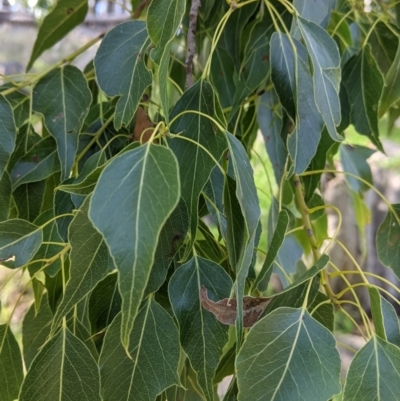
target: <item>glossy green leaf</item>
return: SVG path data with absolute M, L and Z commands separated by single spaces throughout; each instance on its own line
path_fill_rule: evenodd
M 268 154 L 270 160 L 274 171 L 276 183 L 280 183 L 284 170 L 287 157 L 287 152 L 284 141 L 282 140 L 281 133 L 283 125 L 282 116 L 282 108 L 275 90 L 273 88 L 261 96 L 257 116 L 259 127 L 262 133 Z
M 382 264 L 392 269 L 398 278 L 400 278 L 400 203 L 392 205 L 395 215 L 390 210 L 387 214 L 384 220 L 378 229 L 376 236 L 376 243 L 378 258 Z
M 59 0 L 51 11 L 44 19 L 40 27 L 29 62 L 27 66 L 27 70 L 31 69 L 34 62 L 44 51 L 50 48 L 69 33 L 73 29 L 84 21 L 88 10 L 88 4 L 87 0 Z
M 11 219 L 0 223 L 0 258 L 5 265 L 9 267 L 16 268 L 23 266 L 31 260 L 41 245 L 43 237 L 42 230 L 33 224 L 21 219 Z
M 175 256 L 184 242 L 189 226 L 189 218 L 186 205 L 182 199 L 167 220 L 164 225 L 160 233 L 154 259 L 154 261 L 146 288 L 146 294 L 157 291 L 164 282 L 168 273 L 168 269 Z
M 100 358 L 102 389 L 102 400 L 107 401 L 140 401 L 155 400 L 157 395 L 172 385 L 179 385 L 178 367 L 180 355 L 179 337 L 177 329 L 170 315 L 150 297 L 142 304 L 130 336 L 128 351 L 130 358 L 120 342 L 121 315 L 117 316 L 107 331 L 102 352 Z
M 255 242 L 261 213 L 253 174 L 253 170 L 246 152 L 243 146 L 237 138 L 227 132 L 227 140 L 229 148 L 229 160 L 234 172 L 236 180 L 236 198 L 240 208 L 244 221 L 245 232 L 243 234 L 243 243 L 239 247 L 234 262 L 231 258 L 231 262 L 236 272 L 236 296 L 238 305 L 242 305 L 243 295 L 244 297 L 245 282 L 253 256 L 253 251 L 256 246 Z M 236 324 L 237 336 L 237 346 L 240 347 L 243 325 L 243 307 L 238 309 Z
M 53 209 L 50 209 L 42 213 L 35 219 L 34 224 L 38 226 L 46 224 L 43 230 L 43 242 L 35 255 L 34 260 L 45 259 L 52 258 L 62 250 L 62 245 L 63 241 L 58 233 L 56 221 L 49 223 L 47 222 L 54 217 Z M 46 268 L 46 274 L 53 276 L 61 269 L 61 260 L 58 259 Z M 37 271 L 46 263 L 36 263 L 29 266 L 29 271 L 32 276 Z M 53 242 L 49 243 L 46 242 Z
M 259 291 L 265 291 L 269 281 L 270 274 L 268 274 L 277 255 L 279 250 L 282 246 L 289 223 L 289 217 L 288 213 L 284 209 L 279 213 L 276 225 L 271 242 L 269 246 L 268 252 L 260 272 L 255 282 L 254 286 L 258 286 Z
M 0 325 L 0 401 L 12 401 L 18 398 L 19 391 L 23 378 L 23 369 L 21 352 L 18 344 L 9 326 L 7 325 Z
M 63 298 L 57 309 L 53 323 L 53 330 L 56 329 L 63 317 L 67 314 L 72 307 L 80 301 L 105 277 L 107 273 L 113 269 L 113 263 L 106 244 L 102 236 L 93 226 L 88 216 L 90 198 L 87 198 L 82 207 L 73 219 L 69 228 L 69 239 L 71 247 L 70 258 L 70 278 L 66 286 Z
M 28 369 L 29 368 L 33 360 L 45 342 L 50 332 L 53 315 L 48 303 L 48 298 L 47 294 L 44 294 L 39 310 L 36 313 L 34 304 L 32 304 L 24 318 L 22 326 L 22 332 L 23 354 L 25 363 Z
M 145 52 L 150 43 L 146 27 L 145 21 L 127 21 L 117 26 L 108 32 L 104 38 L 96 54 L 94 62 L 97 80 L 101 89 L 110 97 L 119 96 L 116 106 L 114 125 L 116 129 L 120 129 L 122 125 L 127 126 L 132 120 L 141 99 L 143 92 L 152 83 L 152 74 L 147 68 L 145 62 Z
M 151 56 L 154 62 L 159 65 L 158 78 L 158 82 L 159 86 L 161 103 L 167 123 L 169 119 L 169 106 L 168 83 L 169 67 L 171 46 L 185 12 L 186 0 L 173 0 L 169 1 L 159 0 L 153 0 L 149 7 L 147 17 L 147 27 L 150 38 L 156 47 L 152 49 Z
M 307 54 L 303 45 L 294 39 L 291 39 L 296 48 L 292 49 L 292 43 L 286 35 L 281 33 L 273 33 L 271 40 L 271 67 L 272 71 L 271 78 L 281 102 L 286 111 L 295 123 L 295 131 L 288 136 L 287 145 L 293 164 L 290 171 L 299 174 L 305 171 L 315 154 L 321 137 L 321 133 L 324 124 L 321 116 L 318 111 L 314 101 L 313 84 L 307 61 Z
M 332 303 L 327 303 L 329 298 L 324 294 L 320 292 L 318 292 L 312 303 L 309 305 L 308 310 L 312 317 L 333 333 L 334 327 L 334 307 Z
M 396 54 L 395 58 L 386 75 L 384 79 L 384 86 L 380 103 L 379 117 L 382 117 L 392 105 L 400 99 L 400 43 L 399 43 Z
M 227 52 L 222 46 L 218 46 L 215 51 L 212 58 L 211 69 L 210 74 L 210 79 L 217 93 L 222 107 L 224 108 L 231 107 L 235 93 L 235 86 L 232 71 L 234 71 L 234 66 L 233 62 L 231 58 Z
M 294 0 L 293 3 L 294 6 L 301 17 L 306 20 L 314 23 L 321 26 L 325 27 L 329 19 L 330 12 L 333 7 L 335 0 L 329 0 L 321 2 L 313 0 Z M 291 33 L 297 40 L 299 37 L 294 36 L 296 32 L 296 22 L 295 18 L 292 22 Z
M 378 20 L 371 32 L 368 43 L 371 47 L 371 49 L 379 69 L 384 76 L 387 74 L 394 60 L 398 46 L 399 40 L 399 32 L 394 25 L 391 25 L 386 22 L 380 21 Z
M 368 288 L 369 295 L 370 299 L 372 316 L 376 333 L 380 338 L 396 345 L 400 345 L 400 331 L 399 320 L 393 306 L 386 299 L 381 296 L 376 288 Z
M 113 159 L 111 163 L 103 170 L 91 200 L 89 216 L 95 226 L 103 235 L 119 272 L 119 287 L 123 301 L 122 312 L 122 325 L 121 336 L 123 344 L 127 349 L 129 342 L 129 337 L 150 273 L 154 260 L 155 250 L 162 226 L 176 206 L 179 199 L 180 186 L 176 159 L 170 150 L 164 147 L 148 143 L 148 144 L 127 152 Z M 110 186 L 117 182 L 121 183 L 110 191 Z
M 59 332 L 46 343 L 33 361 L 23 384 L 19 398 L 22 401 L 34 400 L 41 401 L 49 401 L 69 399 L 74 400 L 86 400 L 91 401 L 100 400 L 100 379 L 97 365 L 90 352 L 85 345 L 66 328 L 62 328 Z
M 394 345 L 388 343 L 384 340 L 378 337 L 373 337 L 366 345 L 357 352 L 350 365 L 347 375 L 343 397 L 343 401 L 375 400 L 396 401 L 400 392 L 400 349 Z
M 33 90 L 33 102 L 32 107 L 34 111 L 43 114 L 44 118 L 44 122 L 47 128 L 56 141 L 58 153 L 61 164 L 62 179 L 68 178 L 78 149 L 78 137 L 92 100 L 88 84 L 82 72 L 74 66 L 68 65 L 54 70 L 42 78 L 35 86 Z
M 12 109 L 10 104 L 4 96 L 0 95 L 0 180 L 6 168 L 11 155 L 14 149 L 16 140 L 16 130 L 14 118 Z
M 95 288 L 90 295 L 88 312 L 91 329 L 91 332 L 95 335 L 94 340 L 96 344 L 101 343 L 102 339 L 104 336 L 104 329 L 109 326 L 115 317 L 121 310 L 121 297 L 118 290 L 118 275 L 116 272 L 105 277 Z
M 223 203 L 223 199 L 224 187 L 225 180 L 223 175 L 221 171 L 218 167 L 214 167 L 210 175 L 210 179 L 209 180 L 203 189 L 206 196 L 206 203 L 209 211 L 214 221 L 219 227 L 221 233 L 225 238 L 226 234 L 226 221 Z
M 355 127 L 359 134 L 367 136 L 379 150 L 383 150 L 379 139 L 378 120 L 378 107 L 383 87 L 383 79 L 375 60 L 371 53 L 370 46 L 367 45 L 347 62 L 343 70 L 343 79 L 349 98 L 351 109 L 351 122 Z
M 179 267 L 171 278 L 169 284 L 169 295 L 173 310 L 179 324 L 180 342 L 197 376 L 197 380 L 207 401 L 213 401 L 213 378 L 221 356 L 223 348 L 228 339 L 228 327 L 217 321 L 214 315 L 202 308 L 199 297 L 199 292 L 202 284 L 207 288 L 209 298 L 216 301 L 228 297 L 232 286 L 232 282 L 229 276 L 220 266 L 215 263 L 200 257 L 194 256 L 190 261 Z
M 291 119 L 295 122 L 296 114 L 296 103 L 295 99 L 296 93 L 296 68 L 294 56 L 293 54 L 294 50 L 288 38 L 285 34 L 275 33 L 271 36 L 270 47 L 271 79 L 276 92 L 283 107 Z
M 32 222 L 39 216 L 43 206 L 44 197 L 46 188 L 46 181 L 38 181 L 40 182 L 35 182 L 24 184 L 20 186 L 13 192 L 13 196 L 14 202 L 18 212 L 18 218 Z
M 363 179 L 372 185 L 373 183 L 371 169 L 366 160 L 376 151 L 372 149 L 361 146 L 354 147 L 342 144 L 340 147 L 340 158 L 344 171 L 352 174 Z M 371 188 L 359 180 L 351 176 L 345 175 L 345 179 L 353 190 L 358 193 L 363 192 Z
M 267 79 L 270 68 L 269 55 L 269 44 L 273 29 L 272 20 L 268 13 L 265 13 L 263 18 L 253 25 L 244 53 L 243 59 L 241 63 L 239 75 L 235 83 L 236 88 L 231 111 L 228 120 L 231 120 L 235 115 L 241 103 L 258 88 L 264 84 Z
M 185 0 L 172 0 L 168 1 L 160 0 L 153 0 L 149 7 L 147 15 L 147 25 L 148 33 L 155 47 L 151 52 L 151 57 L 158 65 L 168 43 L 173 39 L 181 22 L 185 9 Z
M 21 184 L 38 181 L 45 179 L 60 169 L 60 165 L 57 153 L 56 143 L 52 137 L 47 137 L 34 145 L 25 155 L 18 160 L 10 174 L 13 185 L 13 188 L 17 188 Z
M 72 212 L 75 208 L 71 198 L 70 194 L 60 191 L 56 191 L 54 195 L 54 215 L 59 216 L 65 214 L 68 216 L 62 217 L 57 218 L 56 222 L 59 235 L 65 241 L 63 242 L 68 242 L 68 228 L 74 216 L 67 214 L 72 214 Z
M 171 112 L 170 119 L 176 118 L 171 127 L 171 132 L 187 138 L 198 143 L 208 150 L 215 159 L 219 160 L 223 152 L 227 148 L 225 137 L 209 119 L 196 113 L 187 113 L 177 117 L 180 113 L 193 110 L 206 114 L 216 119 L 216 96 L 211 86 L 208 82 L 200 80 L 185 92 Z M 174 138 L 169 140 L 169 145 L 178 160 L 181 185 L 181 196 L 187 205 L 190 218 L 190 233 L 193 241 L 196 233 L 198 214 L 198 205 L 200 193 L 206 183 L 215 164 L 208 154 L 196 144 L 182 138 Z
M 106 162 L 106 158 L 104 152 L 97 152 L 88 159 L 85 164 L 77 179 L 73 183 L 69 184 L 63 184 L 58 187 L 58 190 L 66 192 L 77 195 L 88 195 L 93 192 L 94 189 L 99 177 L 105 166 Z
M 341 112 L 339 96 L 340 82 L 341 75 L 340 66 L 340 55 L 336 43 L 325 30 L 314 23 L 298 17 L 298 26 L 312 61 L 313 69 L 314 96 L 316 105 L 322 117 L 330 135 L 334 140 L 338 141 L 342 138 L 338 134 L 336 128 L 340 123 L 341 119 Z M 302 79 L 300 75 L 298 79 Z
M 12 195 L 12 185 L 11 180 L 8 173 L 6 172 L 5 171 L 0 180 L 0 222 L 7 220 L 10 211 Z
M 265 400 L 313 400 L 317 401 L 328 400 L 334 395 L 341 392 L 339 377 L 341 364 L 334 337 L 329 331 L 310 316 L 308 312 L 300 309 L 284 308 L 279 308 L 256 323 L 250 331 L 237 358 L 236 364 L 240 401 Z

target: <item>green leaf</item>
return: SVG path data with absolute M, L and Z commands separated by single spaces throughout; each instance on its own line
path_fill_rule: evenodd
M 0 95 L 0 179 L 1 179 L 9 161 L 10 157 L 14 150 L 17 135 L 13 113 L 11 106 L 4 96 Z
M 88 159 L 85 164 L 77 179 L 73 183 L 69 184 L 65 184 L 58 186 L 58 190 L 66 192 L 77 195 L 88 195 L 92 193 L 94 189 L 99 177 L 105 166 L 106 162 L 106 158 L 104 152 L 97 152 Z
M 145 62 L 145 52 L 150 43 L 146 27 L 145 21 L 127 21 L 117 26 L 109 31 L 104 38 L 96 54 L 94 62 L 97 80 L 101 89 L 110 97 L 119 96 L 116 106 L 114 126 L 118 131 L 123 125 L 127 127 L 133 118 L 144 91 L 152 83 L 152 74 L 147 68 Z
M 188 230 L 189 222 L 189 218 L 186 205 L 183 200 L 180 200 L 177 206 L 169 217 L 161 230 L 154 258 L 154 261 L 146 289 L 146 294 L 157 291 L 164 282 L 168 273 L 168 269 L 175 256 L 184 242 Z
M 284 170 L 287 157 L 287 152 L 284 141 L 282 140 L 281 133 L 283 125 L 282 116 L 282 108 L 274 88 L 261 95 L 257 116 L 259 127 L 263 136 L 267 151 L 274 171 L 276 182 L 280 184 Z
M 122 309 L 122 319 L 121 340 L 126 349 L 129 344 L 129 336 L 150 275 L 151 268 L 153 264 L 156 246 L 161 230 L 167 219 L 178 203 L 180 188 L 177 163 L 176 159 L 170 150 L 164 147 L 148 143 L 148 144 L 127 152 L 114 158 L 103 171 L 100 177 L 91 200 L 89 216 L 95 226 L 104 237 L 119 273 L 119 288 L 123 300 Z M 119 182 L 119 186 L 110 187 L 114 182 Z
M 210 77 L 212 84 L 216 91 L 218 95 L 219 100 L 223 108 L 229 108 L 232 104 L 235 93 L 235 85 L 233 77 L 232 71 L 234 71 L 234 66 L 233 62 L 231 58 L 227 52 L 222 46 L 218 46 L 213 54 L 211 66 Z
M 399 43 L 396 54 L 395 58 L 388 71 L 384 79 L 384 86 L 380 103 L 379 117 L 382 117 L 393 104 L 397 102 L 400 98 L 400 43 Z
M 55 221 L 48 223 L 48 221 L 55 217 L 52 209 L 50 209 L 42 213 L 35 219 L 34 223 L 37 227 L 46 224 L 46 225 L 43 229 L 43 242 L 63 243 L 63 241 L 59 235 L 57 229 L 57 225 Z M 35 255 L 34 260 L 51 258 L 57 254 L 62 250 L 62 246 L 56 244 L 42 243 L 40 247 Z M 58 259 L 51 264 L 53 265 L 46 267 L 46 274 L 53 276 L 61 269 L 61 261 L 62 260 Z M 28 267 L 31 276 L 41 268 L 45 263 L 36 263 Z
M 354 147 L 349 145 L 342 144 L 340 147 L 340 158 L 344 171 L 352 174 L 363 179 L 372 185 L 373 183 L 371 170 L 367 160 L 375 151 L 372 149 L 361 146 Z M 371 188 L 359 180 L 345 174 L 345 178 L 352 190 L 358 193 L 366 191 Z
M 298 24 L 301 34 L 305 42 L 307 49 L 312 61 L 313 69 L 314 97 L 316 105 L 322 117 L 330 135 L 334 140 L 338 141 L 342 139 L 338 134 L 336 128 L 340 123 L 341 119 L 341 112 L 339 96 L 340 82 L 341 75 L 340 66 L 340 55 L 336 43 L 325 30 L 314 23 L 299 17 Z
M 90 295 L 88 312 L 91 328 L 91 332 L 95 335 L 94 340 L 97 344 L 101 343 L 104 336 L 104 329 L 109 326 L 115 317 L 121 310 L 121 297 L 118 290 L 118 275 L 116 272 L 105 277 L 95 288 Z
M 0 401 L 12 401 L 18 397 L 20 386 L 23 380 L 23 369 L 21 352 L 18 344 L 9 326 L 7 325 L 0 325 L 0 397 Z
M 241 61 L 240 72 L 235 84 L 236 90 L 228 120 L 230 120 L 234 117 L 243 101 L 266 81 L 270 69 L 269 56 L 269 44 L 273 29 L 272 21 L 269 14 L 265 13 L 263 18 L 253 25 L 248 42 L 244 51 L 243 61 Z
M 213 378 L 221 357 L 223 348 L 228 339 L 228 326 L 224 325 L 217 321 L 213 314 L 202 308 L 199 297 L 200 286 L 204 285 L 208 291 L 209 298 L 215 301 L 229 297 L 232 281 L 224 269 L 215 263 L 196 256 L 178 268 L 170 280 L 168 291 L 173 310 L 179 324 L 180 342 L 197 376 L 197 380 L 207 401 L 214 401 Z
M 147 17 L 147 27 L 150 38 L 156 47 L 151 50 L 151 57 L 155 63 L 159 65 L 158 80 L 161 104 L 167 124 L 169 122 L 169 106 L 168 83 L 170 55 L 173 40 L 176 35 L 178 29 L 185 12 L 186 0 L 173 0 L 169 1 L 159 0 L 153 0 L 149 7 Z
M 379 69 L 383 75 L 386 75 L 394 61 L 399 41 L 399 32 L 394 25 L 391 25 L 386 22 L 380 21 L 378 20 L 371 31 L 368 42 L 371 47 L 371 49 Z
M 376 334 L 382 339 L 399 346 L 400 344 L 400 330 L 398 317 L 393 305 L 380 295 L 379 291 L 375 288 L 368 288 L 370 298 L 372 315 Z
M 39 216 L 43 206 L 44 197 L 46 188 L 46 183 L 43 179 L 43 181 L 35 182 L 24 184 L 18 187 L 13 193 L 13 197 L 15 205 L 17 209 L 19 218 L 25 220 L 32 222 Z
M 199 80 L 183 94 L 171 112 L 170 119 L 177 117 L 171 128 L 171 132 L 194 141 L 203 146 L 216 160 L 220 160 L 221 155 L 227 146 L 225 138 L 212 122 L 207 118 L 195 113 L 200 112 L 217 119 L 216 111 L 217 107 L 215 94 L 210 84 L 204 80 Z M 190 218 L 190 232 L 192 241 L 194 241 L 197 227 L 199 195 L 208 180 L 215 163 L 205 151 L 196 144 L 180 138 L 172 138 L 168 142 L 171 149 L 174 153 L 178 160 L 181 185 L 181 196 L 186 203 Z M 186 111 L 195 111 L 194 113 L 188 113 L 177 116 Z
M 400 204 L 392 205 L 395 215 L 389 210 L 384 220 L 378 229 L 376 236 L 376 243 L 378 258 L 382 264 L 392 269 L 398 278 L 400 278 Z
M 0 223 L 0 258 L 3 264 L 8 267 L 17 268 L 23 266 L 31 260 L 41 245 L 43 238 L 42 230 L 35 225 L 24 220 L 16 219 L 11 219 Z M 13 259 L 7 262 L 5 262 L 9 259 Z
M 383 78 L 371 53 L 370 46 L 367 45 L 347 62 L 343 70 L 343 79 L 348 95 L 351 108 L 351 122 L 355 127 L 359 134 L 367 136 L 378 149 L 383 151 L 381 143 L 379 139 L 378 120 L 378 107 L 383 87 Z
M 130 334 L 129 346 L 128 350 L 130 359 L 120 342 L 121 315 L 117 316 L 107 331 L 100 359 L 102 388 L 102 396 L 104 401 L 140 401 L 155 400 L 157 395 L 172 385 L 179 385 L 178 367 L 180 355 L 180 350 L 178 332 L 171 316 L 149 296 L 141 307 L 134 325 L 133 330 Z
M 153 0 L 148 8 L 147 19 L 147 27 L 150 38 L 155 46 L 151 52 L 151 57 L 156 64 L 160 64 L 161 57 L 167 47 L 168 43 L 174 38 L 178 29 L 185 11 L 185 0 L 172 0 L 168 1 L 160 0 Z
M 45 179 L 54 173 L 60 170 L 60 165 L 57 153 L 56 143 L 52 137 L 46 137 L 36 144 L 22 157 L 17 161 L 10 174 L 14 189 L 20 185 L 26 183 L 40 181 Z
M 394 345 L 389 343 L 378 337 L 373 337 L 366 345 L 357 352 L 350 365 L 348 372 L 344 389 L 343 401 L 375 400 L 396 401 L 400 392 L 400 349 Z
M 35 60 L 46 50 L 50 48 L 68 34 L 73 29 L 84 21 L 88 10 L 88 4 L 87 0 L 59 0 L 56 5 L 44 19 L 40 27 L 29 62 L 27 66 L 27 70 L 30 70 Z
M 68 399 L 75 400 L 100 401 L 100 379 L 98 369 L 95 361 L 87 347 L 66 328 L 62 328 L 58 333 L 45 344 L 33 361 L 23 384 L 19 398 L 20 401 L 29 401 L 33 400 L 42 401 L 50 401 Z
M 253 170 L 246 152 L 240 141 L 228 132 L 226 132 L 229 152 L 230 167 L 232 166 L 236 180 L 236 197 L 237 201 L 240 206 L 241 213 L 244 219 L 244 224 L 243 241 L 236 254 L 235 260 L 231 260 L 231 264 L 236 272 L 236 296 L 238 305 L 242 305 L 245 286 L 245 282 L 253 256 L 257 232 L 261 214 L 256 187 L 254 181 Z M 243 307 L 238 308 L 236 323 L 237 337 L 237 347 L 240 347 L 242 337 L 243 321 Z
M 57 143 L 57 148 L 59 157 L 61 164 L 62 180 L 68 178 L 70 173 L 71 168 L 74 163 L 78 147 L 78 137 L 92 100 L 88 84 L 82 72 L 72 65 L 66 65 L 49 73 L 40 80 L 35 86 L 33 90 L 33 102 L 32 107 L 34 111 L 43 114 L 46 127 Z
M 299 174 L 305 171 L 315 154 L 321 137 L 321 133 L 324 123 L 318 111 L 314 101 L 313 84 L 308 65 L 307 56 L 304 46 L 293 38 L 290 40 L 285 34 L 275 32 L 272 36 L 270 53 L 272 74 L 271 78 L 281 102 L 291 118 L 296 123 L 294 133 L 289 134 L 287 141 L 287 145 L 293 164 L 289 173 L 293 173 Z M 291 41 L 293 42 L 295 49 L 292 48 Z
M 269 280 L 271 270 L 274 261 L 277 256 L 278 252 L 282 245 L 285 238 L 286 231 L 288 227 L 289 223 L 289 217 L 288 213 L 284 209 L 279 213 L 276 225 L 271 242 L 269 246 L 268 252 L 260 272 L 254 284 L 254 287 L 258 286 L 259 291 L 265 291 L 267 287 Z
M 55 330 L 62 319 L 70 310 L 75 305 L 94 289 L 97 284 L 105 277 L 107 273 L 113 269 L 113 262 L 109 254 L 108 249 L 102 236 L 93 226 L 88 216 L 90 197 L 88 197 L 81 208 L 72 221 L 69 228 L 69 239 L 71 247 L 70 258 L 70 278 L 66 286 L 63 298 L 57 309 L 53 322 L 53 331 Z
M 32 304 L 24 318 L 22 328 L 22 339 L 24 360 L 27 368 L 29 368 L 33 360 L 47 339 L 50 332 L 53 315 L 48 303 L 48 295 L 44 294 L 39 310 L 36 313 L 34 304 Z
M 310 400 L 328 400 L 334 395 L 341 392 L 340 380 L 340 358 L 333 335 L 324 327 L 311 317 L 308 312 L 301 309 L 279 308 L 256 323 L 250 331 L 237 358 L 236 364 L 240 401 L 266 400 L 274 400 L 278 399 L 295 401 Z
M 8 173 L 4 171 L 4 173 L 0 180 L 0 222 L 4 221 L 8 219 L 11 205 L 12 193 L 12 185 L 11 180 Z
M 329 19 L 330 12 L 333 7 L 333 3 L 332 0 L 329 0 L 321 2 L 316 2 L 313 0 L 294 0 L 293 4 L 296 9 L 298 13 L 303 19 L 314 23 L 321 26 L 325 27 Z M 291 31 L 291 35 L 297 39 L 299 39 L 299 36 L 295 36 L 297 29 L 296 19 L 293 19 L 292 24 Z
M 332 303 L 326 303 L 329 299 L 324 293 L 318 292 L 312 303 L 309 305 L 308 310 L 313 318 L 324 326 L 333 333 L 334 327 L 334 308 Z
M 295 122 L 296 114 L 295 88 L 296 86 L 296 68 L 294 54 L 293 55 L 294 50 L 288 37 L 284 34 L 275 32 L 272 36 L 270 42 L 271 80 L 274 86 L 276 92 L 283 107 L 291 119 Z

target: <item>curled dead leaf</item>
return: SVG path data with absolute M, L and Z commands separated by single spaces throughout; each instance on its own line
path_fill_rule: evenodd
M 132 141 L 141 141 L 141 143 L 147 143 L 151 137 L 153 130 L 154 125 L 143 108 L 139 106 L 136 112 L 136 117 L 135 122 L 134 131 L 132 135 Z
M 204 309 L 214 314 L 218 321 L 227 325 L 235 325 L 237 310 L 237 303 L 236 299 L 232 299 L 226 298 L 215 302 L 209 299 L 207 289 L 203 286 L 200 287 L 200 300 Z M 271 299 L 272 298 L 268 298 L 245 296 L 243 299 L 243 325 L 247 328 L 252 327 L 260 318 L 265 310 Z

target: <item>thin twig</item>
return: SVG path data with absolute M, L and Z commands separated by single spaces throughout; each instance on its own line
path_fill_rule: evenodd
M 143 10 L 147 7 L 150 1 L 148 0 L 142 0 L 138 5 L 133 14 L 133 19 L 139 19 Z
M 193 64 L 193 59 L 195 54 L 196 48 L 195 40 L 197 20 L 199 8 L 201 4 L 200 0 L 192 0 L 190 12 L 189 17 L 189 24 L 187 36 L 187 54 L 185 63 L 186 79 L 186 89 L 190 88 L 193 84 L 193 76 L 192 72 Z

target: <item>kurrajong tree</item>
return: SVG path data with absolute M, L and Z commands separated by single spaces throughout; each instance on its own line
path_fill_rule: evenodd
M 21 343 L 17 343 L 8 321 L 0 326 L 0 397 L 1 401 L 115 400 L 217 400 L 216 386 L 225 376 L 234 375 L 224 400 L 325 401 L 342 394 L 343 400 L 398 400 L 400 392 L 400 330 L 395 310 L 374 280 L 355 261 L 354 270 L 362 282 L 353 286 L 326 253 L 337 238 L 326 234 L 326 206 L 320 188 L 322 173 L 343 174 L 360 205 L 365 191 L 374 189 L 366 159 L 372 150 L 343 144 L 349 124 L 382 152 L 377 120 L 385 115 L 391 122 L 399 116 L 400 82 L 399 1 L 381 0 L 367 6 L 359 0 L 245 0 L 241 1 L 201 0 L 132 0 L 132 17 L 39 74 L 6 79 L 0 91 L 0 258 L 4 267 L 28 271 L 35 301 L 24 318 Z M 84 20 L 88 7 L 87 0 L 60 0 L 41 24 L 27 69 L 43 53 Z M 367 344 L 356 353 L 345 380 L 340 378 L 341 363 L 334 335 L 334 310 L 346 314 L 346 302 L 359 309 L 359 329 Z M 389 212 L 377 233 L 377 251 L 381 262 L 400 276 L 400 204 L 391 204 L 380 194 Z M 253 149 L 257 131 L 261 130 L 271 164 L 258 186 L 273 199 L 268 215 L 267 247 L 260 247 L 261 211 L 250 160 L 259 160 Z M 291 253 L 288 237 L 303 249 L 302 263 L 293 266 L 278 262 L 281 251 Z M 75 58 L 101 40 L 95 58 L 83 71 L 71 64 Z M 355 287 L 366 287 L 371 298 L 372 321 L 362 308 Z M 273 295 L 268 287 L 273 270 L 281 273 L 283 290 Z M 339 275 L 348 286 L 335 295 L 329 282 Z M 333 170 L 332 157 L 347 157 L 342 171 Z M 270 181 L 276 181 L 278 190 L 271 189 Z M 343 301 L 344 292 L 354 297 Z

